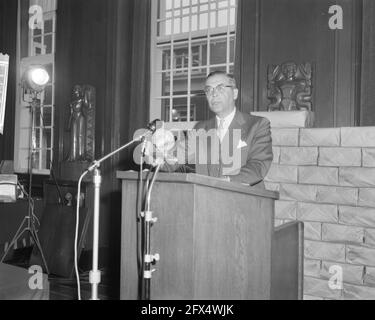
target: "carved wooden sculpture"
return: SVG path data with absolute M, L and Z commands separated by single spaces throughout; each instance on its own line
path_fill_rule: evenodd
M 271 102 L 268 106 L 268 111 L 276 111 L 274 110 L 282 111 L 303 110 L 312 111 L 312 105 L 311 99 L 312 95 L 312 68 L 310 63 L 307 63 L 298 65 L 293 62 L 287 62 L 280 65 L 268 65 L 268 98 Z
M 90 86 L 84 86 L 76 85 L 73 90 L 72 101 L 70 105 L 70 116 L 68 128 L 70 132 L 70 143 L 67 161 L 72 162 L 77 162 L 93 161 L 94 157 L 95 124 L 95 89 Z

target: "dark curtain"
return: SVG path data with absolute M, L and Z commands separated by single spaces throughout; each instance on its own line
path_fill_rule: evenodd
M 54 156 L 56 169 L 64 157 L 64 145 L 68 145 L 67 122 L 69 118 L 69 105 L 74 84 L 88 84 L 96 87 L 96 110 L 95 147 L 97 159 L 131 140 L 136 129 L 145 127 L 149 120 L 150 64 L 150 56 L 151 0 L 61 0 L 58 5 L 57 22 L 56 66 L 56 102 L 57 106 L 56 119 L 58 126 L 58 134 L 55 140 L 56 152 Z M 116 171 L 132 168 L 132 151 L 124 151 L 103 163 L 101 167 L 103 179 L 101 193 L 100 224 L 101 244 L 109 248 L 109 257 L 103 261 L 108 266 L 113 296 L 118 297 L 120 262 L 121 213 L 121 190 L 120 183 L 116 176 Z
M 8 54 L 10 58 L 7 94 L 5 118 L 4 121 L 4 132 L 2 136 L 0 133 L 0 160 L 13 160 L 14 156 L 14 136 L 15 114 L 16 83 L 16 52 L 17 30 L 17 1 L 13 0 L 0 0 L 0 52 L 4 54 Z
M 237 16 L 236 39 L 235 73 L 236 82 L 239 89 L 239 94 L 237 106 L 241 111 L 246 112 L 257 111 L 259 107 L 258 104 L 259 99 L 257 95 L 258 93 L 258 82 L 259 72 L 257 63 L 259 55 L 259 17 L 257 14 L 260 0 L 237 0 Z

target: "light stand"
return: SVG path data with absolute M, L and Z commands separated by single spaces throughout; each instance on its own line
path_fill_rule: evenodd
M 37 96 L 37 92 L 33 90 L 32 95 L 32 101 L 30 102 L 31 124 L 30 128 L 31 128 L 29 147 L 30 148 L 29 159 L 29 180 L 28 203 L 28 214 L 24 218 L 12 240 L 3 256 L 0 262 L 3 262 L 12 247 L 16 244 L 19 239 L 25 232 L 29 232 L 41 255 L 45 269 L 47 274 L 49 274 L 49 270 L 43 252 L 39 239 L 35 226 L 34 222 L 35 218 L 34 213 L 34 206 L 32 198 L 32 176 L 33 166 L 35 151 L 35 109 L 40 106 L 40 101 Z M 23 229 L 23 227 L 26 223 L 26 225 Z
M 101 281 L 101 274 L 98 268 L 99 252 L 99 229 L 100 207 L 100 192 L 101 184 L 102 180 L 101 175 L 99 168 L 102 162 L 110 158 L 116 154 L 132 145 L 133 143 L 142 141 L 148 136 L 154 133 L 156 129 L 157 119 L 148 126 L 148 131 L 137 137 L 125 145 L 119 148 L 98 160 L 95 160 L 85 172 L 84 171 L 79 180 L 80 182 L 89 172 L 93 172 L 94 194 L 94 206 L 93 229 L 93 248 L 92 269 L 89 275 L 89 281 L 91 285 L 91 300 L 98 300 L 98 286 Z

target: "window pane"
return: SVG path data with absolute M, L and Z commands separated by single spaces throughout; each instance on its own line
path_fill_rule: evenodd
M 41 125 L 41 109 L 42 108 L 39 107 L 35 108 L 35 112 L 34 116 L 35 124 L 36 127 L 40 127 Z
M 52 105 L 52 86 L 50 85 L 48 86 L 46 86 L 44 92 L 44 96 L 43 103 L 44 107 L 46 105 Z
M 47 33 L 52 33 L 53 31 L 53 20 L 45 20 L 44 25 L 44 32 Z
M 48 127 L 52 126 L 52 107 L 44 107 L 43 110 L 43 125 L 44 127 Z
M 172 118 L 170 118 L 170 100 L 164 100 L 162 104 L 163 104 L 164 108 L 164 121 L 179 122 L 184 122 L 188 121 L 188 105 L 187 98 L 174 98 L 173 101 Z M 197 119 L 196 113 L 197 113 L 198 106 L 194 103 L 193 102 L 190 106 L 190 117 L 189 121 L 196 121 Z
M 32 158 L 33 159 L 32 164 L 32 169 L 40 169 L 40 151 L 37 151 L 33 153 Z
M 38 36 L 39 37 L 34 37 L 32 40 L 32 50 L 31 54 L 35 56 L 36 55 L 46 54 L 45 53 L 45 48 L 42 44 L 42 37 Z
M 43 66 L 45 67 L 49 75 L 49 79 L 48 84 L 51 84 L 54 76 L 53 73 L 53 65 L 51 64 L 47 64 Z
M 235 39 L 233 38 L 231 38 L 230 43 L 230 62 L 233 63 L 234 63 L 235 57 Z
M 175 69 L 185 69 L 189 67 L 189 52 L 188 47 L 179 47 L 181 48 L 176 48 L 174 51 L 174 61 L 173 65 Z M 181 71 L 180 74 L 185 72 L 187 75 L 187 71 Z
M 46 35 L 44 38 L 44 43 L 45 53 L 47 54 L 51 54 L 52 52 L 52 35 L 50 34 L 51 35 Z
M 218 25 L 219 27 L 223 27 L 228 25 L 228 10 L 219 10 L 218 15 Z
M 170 91 L 171 83 L 171 78 L 170 76 L 171 72 L 166 72 L 162 73 L 162 90 L 161 95 L 164 96 L 168 96 L 172 93 Z
M 174 21 L 173 26 L 173 34 L 177 34 L 181 32 L 180 30 L 181 30 L 180 28 L 181 24 L 181 20 L 180 18 L 176 18 L 172 21 Z
M 41 132 L 42 130 L 38 128 L 36 128 L 35 131 L 35 141 L 34 148 L 39 148 L 37 149 L 41 148 Z
M 189 19 L 190 21 L 189 17 L 183 17 L 182 20 L 182 32 L 184 33 L 189 32 L 189 25 L 190 27 L 189 22 L 190 24 Z
M 186 76 L 187 72 L 186 74 L 182 73 L 180 74 L 176 74 L 174 78 L 173 89 L 173 94 L 176 95 L 186 95 L 188 92 L 188 80 Z
M 35 28 L 33 31 L 33 35 L 36 36 L 41 36 L 42 34 L 42 29 L 38 28 Z
M 174 8 L 180 8 L 181 6 L 181 0 L 174 0 Z
M 43 150 L 42 157 L 43 168 L 50 169 L 51 167 L 51 150 Z
M 51 129 L 47 128 L 48 129 L 43 129 L 43 143 L 42 148 L 50 148 L 52 147 L 52 143 L 51 139 L 52 135 L 51 133 Z
M 202 13 L 204 14 L 200 14 L 199 24 L 199 28 L 200 30 L 204 30 L 208 28 L 208 13 Z
M 171 59 L 170 61 L 171 53 L 171 48 L 169 47 L 164 49 L 163 48 L 162 55 L 162 70 L 167 70 L 171 69 Z
M 222 40 L 218 40 L 213 42 L 211 42 L 211 64 L 221 64 L 226 63 L 227 49 L 227 44 L 226 39 Z

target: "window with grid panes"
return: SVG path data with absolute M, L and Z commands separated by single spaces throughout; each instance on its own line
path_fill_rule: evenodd
M 57 0 L 20 0 L 20 12 L 18 21 L 19 35 L 18 39 L 19 47 L 19 57 L 18 83 L 21 83 L 21 78 L 25 70 L 31 65 L 44 65 L 49 74 L 50 79 L 44 91 L 39 95 L 40 101 L 40 106 L 36 108 L 34 118 L 34 125 L 31 124 L 31 114 L 29 104 L 29 98 L 19 85 L 17 92 L 15 134 L 15 171 L 19 173 L 29 172 L 29 159 L 31 146 L 34 152 L 32 167 L 33 173 L 38 174 L 49 174 L 52 162 L 53 149 L 55 94 L 55 70 L 54 66 L 55 54 L 55 37 Z M 39 6 L 42 10 L 43 17 L 41 25 L 34 29 L 29 27 L 29 20 L 35 12 L 28 13 L 30 7 L 35 5 Z M 30 140 L 32 144 L 30 147 Z
M 168 122 L 189 122 L 207 119 L 211 116 L 203 90 L 206 77 L 209 73 L 218 70 L 234 73 L 235 41 L 236 13 L 237 0 L 159 0 L 153 2 L 153 15 L 152 60 L 151 105 L 150 116 L 152 120 L 158 118 Z

